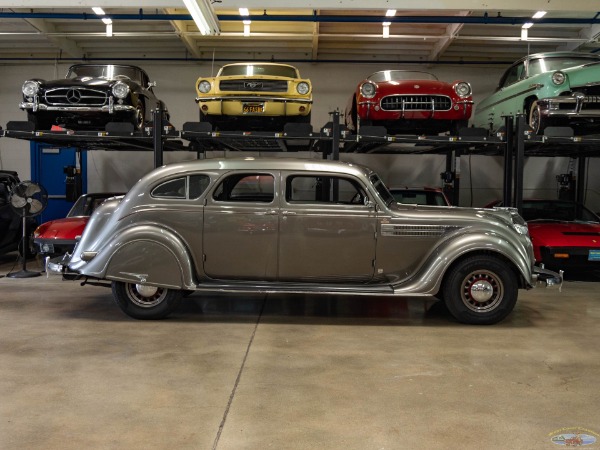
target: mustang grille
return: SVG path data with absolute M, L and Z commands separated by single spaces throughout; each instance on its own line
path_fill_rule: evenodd
M 283 80 L 245 79 L 239 80 L 224 80 L 220 81 L 219 86 L 221 91 L 231 91 L 254 92 L 287 92 L 288 88 L 288 82 Z
M 459 228 L 455 226 L 433 225 L 404 225 L 382 224 L 381 229 L 383 236 L 392 236 L 415 237 L 436 237 Z
M 48 105 L 61 106 L 101 106 L 105 104 L 107 100 L 107 92 L 85 88 L 64 87 L 66 88 L 57 88 L 47 90 L 44 95 L 45 100 Z
M 443 111 L 450 110 L 452 103 L 450 98 L 446 96 L 432 95 L 394 95 L 385 97 L 381 101 L 381 109 L 389 111 L 401 110 L 408 111 Z

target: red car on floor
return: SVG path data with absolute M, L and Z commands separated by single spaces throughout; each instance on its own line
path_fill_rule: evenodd
M 93 211 L 108 198 L 124 195 L 123 193 L 93 193 L 80 196 L 65 218 L 51 221 L 41 224 L 34 232 L 34 243 L 38 252 L 42 256 L 57 256 L 72 252 L 84 229 Z
M 360 83 L 345 109 L 345 124 L 351 131 L 358 131 L 359 127 L 367 125 L 384 126 L 390 134 L 406 133 L 417 134 L 436 134 L 449 131 L 456 135 L 459 129 L 467 126 L 473 106 L 471 85 L 463 80 L 450 83 L 439 81 L 435 75 L 426 72 L 399 70 L 386 70 L 374 73 Z
M 523 200 L 523 206 L 522 215 L 527 223 L 534 248 L 536 261 L 544 263 L 546 267 L 564 270 L 573 273 L 573 271 L 587 271 L 600 269 L 600 217 L 581 204 L 572 201 L 560 200 Z M 501 206 L 502 202 L 495 202 L 487 206 Z

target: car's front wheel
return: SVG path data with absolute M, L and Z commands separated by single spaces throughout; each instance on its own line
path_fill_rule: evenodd
M 177 308 L 181 302 L 182 298 L 182 291 L 145 285 L 124 282 L 112 281 L 112 290 L 115 301 L 122 311 L 129 316 L 136 319 L 143 319 L 152 320 L 165 318 Z
M 547 120 L 542 117 L 541 113 L 541 109 L 537 101 L 533 101 L 530 106 L 529 113 L 528 121 L 529 119 L 529 125 L 535 134 L 542 134 L 547 125 L 548 125 Z
M 482 255 L 467 258 L 459 262 L 451 268 L 443 283 L 443 297 L 449 311 L 460 322 L 471 324 L 494 324 L 504 319 L 514 308 L 518 294 L 518 284 L 516 274 L 501 259 L 491 256 Z
M 143 129 L 145 124 L 145 108 L 143 102 L 139 99 L 136 104 L 136 108 L 132 119 L 132 123 L 134 127 L 134 130 L 138 131 Z

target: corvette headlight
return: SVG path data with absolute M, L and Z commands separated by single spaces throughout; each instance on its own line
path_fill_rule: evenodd
M 365 82 L 361 87 L 361 92 L 364 97 L 370 98 L 374 96 L 376 92 L 376 88 L 374 84 L 369 82 Z
M 25 96 L 30 97 L 36 94 L 39 90 L 39 83 L 35 81 L 34 81 L 29 80 L 25 81 L 22 87 L 22 91 Z
M 552 82 L 556 85 L 561 85 L 565 82 L 566 78 L 565 72 L 557 71 L 552 74 Z
M 125 98 L 128 95 L 129 91 L 129 86 L 126 84 L 120 81 L 119 81 L 113 85 L 112 90 L 113 95 L 118 98 L 121 99 Z
M 310 92 L 310 87 L 308 83 L 304 82 L 299 82 L 296 88 L 296 89 L 299 94 L 304 95 L 308 94 L 309 90 Z
M 211 89 L 211 84 L 210 82 L 206 80 L 203 80 L 198 83 L 198 91 L 204 94 L 208 93 Z
M 469 96 L 472 92 L 471 87 L 468 82 L 459 82 L 454 87 L 456 94 L 462 98 Z

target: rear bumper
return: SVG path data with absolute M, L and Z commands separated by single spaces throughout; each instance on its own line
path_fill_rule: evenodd
M 544 268 L 539 266 L 534 266 L 533 273 L 533 287 L 556 288 L 561 288 L 563 281 L 563 272 L 561 269 L 558 273 Z

